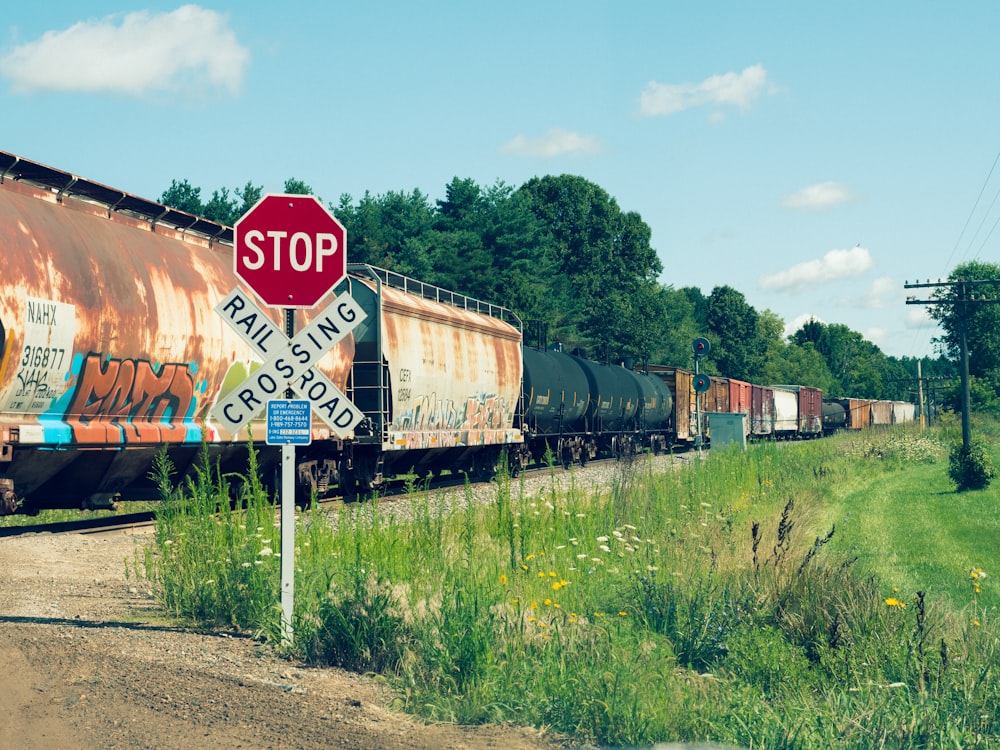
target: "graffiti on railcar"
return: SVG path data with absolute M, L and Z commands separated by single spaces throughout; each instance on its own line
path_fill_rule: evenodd
M 75 359 L 73 369 L 77 380 L 64 403 L 63 416 L 71 430 L 73 441 L 81 444 L 162 443 L 194 442 L 200 439 L 200 427 L 194 421 L 197 393 L 204 388 L 204 383 L 196 385 L 193 375 L 197 368 L 189 363 L 164 363 L 157 366 L 143 359 L 114 359 L 94 352 Z
M 492 444 L 509 440 L 512 418 L 512 411 L 504 399 L 496 394 L 482 394 L 469 396 L 459 405 L 451 399 L 439 398 L 435 393 L 410 400 L 409 407 L 394 419 L 392 429 L 397 435 L 396 447 L 417 448 L 432 448 Z
M 460 406 L 450 399 L 438 398 L 435 393 L 413 399 L 409 408 L 395 420 L 394 428 L 403 431 L 503 429 L 511 413 L 503 398 L 495 394 L 480 394 L 467 397 L 465 403 Z
M 10 386 L 1 402 L 3 411 L 25 414 L 40 414 L 46 411 L 65 388 L 66 372 L 73 350 L 76 327 L 76 309 L 74 305 L 27 296 L 25 303 L 23 325 L 23 341 L 16 371 Z

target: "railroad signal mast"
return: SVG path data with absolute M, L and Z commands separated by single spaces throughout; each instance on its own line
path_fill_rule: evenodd
M 707 392 L 711 386 L 709 376 L 699 374 L 699 363 L 701 358 L 708 355 L 711 350 L 711 345 L 708 339 L 703 337 L 694 338 L 692 343 L 695 365 L 695 375 L 692 382 L 695 393 L 696 425 L 695 444 L 696 448 L 701 456 L 703 441 L 703 432 L 700 405 L 702 393 Z

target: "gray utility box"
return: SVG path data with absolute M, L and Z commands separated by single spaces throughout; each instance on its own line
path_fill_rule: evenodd
M 747 421 L 747 413 L 722 413 L 708 412 L 709 431 L 712 447 L 719 448 L 735 443 L 746 449 Z

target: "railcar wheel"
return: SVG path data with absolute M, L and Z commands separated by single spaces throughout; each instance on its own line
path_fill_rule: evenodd
M 0 515 L 11 515 L 17 512 L 18 504 L 18 499 L 15 493 L 12 480 L 4 479 L 0 481 Z

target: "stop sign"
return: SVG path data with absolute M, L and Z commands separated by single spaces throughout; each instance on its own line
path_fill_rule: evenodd
M 234 272 L 265 304 L 272 307 L 299 308 L 313 307 L 346 276 L 346 230 L 322 205 L 314 196 L 304 195 L 272 194 L 264 197 L 236 222 L 234 229 Z

